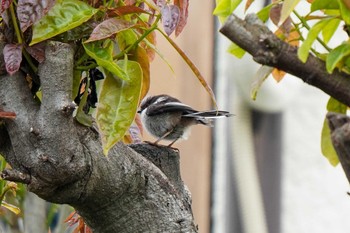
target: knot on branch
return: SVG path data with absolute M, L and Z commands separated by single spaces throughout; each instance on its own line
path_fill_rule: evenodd
M 1 174 L 1 178 L 8 181 L 18 182 L 26 184 L 29 184 L 31 181 L 31 177 L 30 175 L 19 171 L 14 169 L 4 169 Z
M 327 114 L 327 118 L 329 126 L 331 130 L 331 131 L 335 131 L 337 128 L 341 128 L 344 125 L 350 122 L 350 118 L 347 116 L 346 115 L 332 112 L 330 112 Z
M 281 49 L 281 44 L 274 34 L 269 33 L 267 34 L 263 34 L 259 35 L 259 39 L 260 49 L 258 50 L 253 58 L 255 61 L 261 64 L 270 65 L 277 64 L 279 57 Z

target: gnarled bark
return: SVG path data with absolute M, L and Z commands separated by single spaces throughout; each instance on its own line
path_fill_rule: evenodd
M 0 152 L 10 164 L 13 170 L 4 170 L 2 175 L 5 179 L 19 181 L 27 184 L 28 189 L 44 199 L 56 203 L 66 203 L 72 205 L 96 233 L 109 232 L 197 232 L 192 215 L 190 194 L 184 186 L 181 180 L 179 170 L 179 155 L 177 151 L 166 147 L 157 147 L 146 144 L 133 145 L 129 147 L 121 143 L 111 149 L 108 156 L 104 156 L 98 134 L 93 130 L 79 124 L 71 117 L 71 98 L 74 50 L 70 45 L 57 42 L 48 42 L 46 50 L 46 58 L 44 63 L 40 65 L 39 72 L 43 97 L 41 105 L 33 99 L 26 81 L 22 74 L 18 73 L 13 76 L 0 76 L 0 108 L 6 111 L 16 112 L 17 116 L 15 120 L 6 120 L 4 125 L 0 126 Z M 145 158 L 138 153 L 145 154 Z

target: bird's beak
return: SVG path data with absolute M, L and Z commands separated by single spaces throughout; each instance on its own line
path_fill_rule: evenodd
M 140 114 L 141 112 L 141 110 L 139 110 L 136 112 Z

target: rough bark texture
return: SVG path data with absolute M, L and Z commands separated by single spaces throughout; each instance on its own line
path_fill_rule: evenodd
M 310 54 L 308 60 L 304 63 L 300 61 L 297 55 L 297 47 L 292 46 L 276 37 L 254 14 L 248 14 L 244 21 L 233 14 L 228 19 L 220 30 L 225 36 L 252 55 L 254 60 L 261 64 L 271 66 L 287 72 L 301 79 L 305 82 L 322 90 L 331 96 L 337 99 L 350 107 L 350 92 L 348 91 L 350 86 L 350 77 L 348 74 L 342 73 L 336 70 L 331 74 L 327 73 L 324 62 Z
M 103 155 L 99 137 L 94 130 L 80 125 L 72 118 L 71 97 L 74 49 L 70 45 L 57 42 L 48 42 L 46 50 L 46 60 L 39 68 L 39 72 L 43 97 L 41 105 L 34 101 L 24 77 L 19 73 L 13 76 L 0 76 L 0 110 L 15 112 L 17 116 L 15 120 L 6 120 L 4 125 L 0 126 L 0 152 L 12 166 L 12 170 L 3 170 L 2 177 L 8 180 L 20 181 L 27 184 L 28 189 L 44 199 L 56 203 L 66 203 L 72 205 L 85 220 L 95 233 L 108 232 L 197 232 L 192 215 L 190 194 L 181 181 L 179 169 L 179 156 L 178 151 L 165 147 L 157 147 L 146 144 L 133 145 L 129 147 L 121 143 L 110 150 L 108 158 Z M 144 158 L 139 153 L 145 154 Z

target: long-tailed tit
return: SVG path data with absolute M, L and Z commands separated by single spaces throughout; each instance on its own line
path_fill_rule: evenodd
M 158 138 L 153 144 L 157 144 L 160 140 L 169 140 L 172 142 L 167 146 L 171 147 L 179 138 L 186 139 L 188 138 L 190 126 L 198 124 L 202 124 L 208 126 L 212 126 L 211 121 L 213 118 L 228 117 L 233 115 L 228 112 L 212 110 L 208 111 L 199 111 L 195 110 L 189 106 L 182 103 L 177 99 L 163 94 L 164 95 L 151 96 L 142 101 L 139 112 L 141 115 L 141 120 L 143 125 L 149 133 Z

